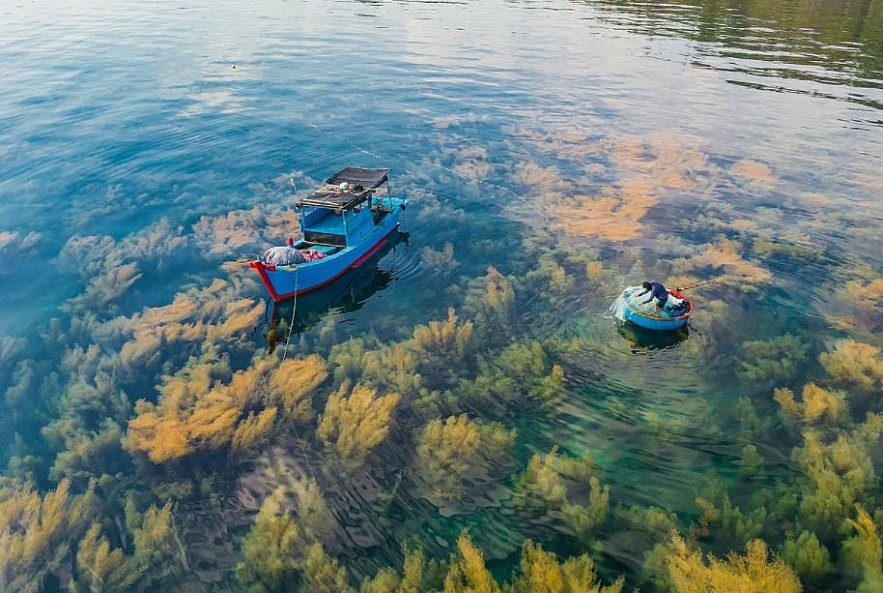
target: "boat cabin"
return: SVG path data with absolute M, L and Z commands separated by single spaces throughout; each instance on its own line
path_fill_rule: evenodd
M 298 201 L 295 206 L 300 210 L 300 223 L 303 240 L 307 245 L 344 248 L 357 244 L 374 230 L 375 226 L 391 209 L 374 193 L 386 183 L 386 196 L 390 195 L 388 177 L 389 169 L 372 169 L 356 167 L 347 167 L 326 180 L 324 185 L 309 196 Z

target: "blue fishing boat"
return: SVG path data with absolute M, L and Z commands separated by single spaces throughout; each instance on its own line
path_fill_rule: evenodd
M 632 287 L 623 292 L 612 307 L 617 317 L 624 321 L 628 321 L 648 330 L 663 331 L 678 329 L 686 325 L 694 310 L 694 305 L 684 294 L 676 290 L 667 289 L 670 296 L 676 298 L 668 300 L 681 302 L 682 306 L 674 309 L 660 308 L 652 304 L 648 306 L 640 304 L 633 296 L 635 290 L 641 287 Z
M 389 169 L 347 167 L 327 179 L 324 185 L 308 196 L 297 201 L 294 206 L 299 212 L 300 238 L 287 246 L 271 248 L 259 259 L 250 262 L 250 267 L 256 270 L 272 299 L 276 302 L 316 290 L 332 282 L 350 270 L 361 266 L 388 241 L 390 236 L 400 225 L 402 214 L 409 202 L 406 196 L 393 196 L 389 182 Z

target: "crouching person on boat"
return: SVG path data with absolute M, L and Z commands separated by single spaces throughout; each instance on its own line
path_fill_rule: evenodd
M 647 304 L 656 299 L 656 305 L 658 309 L 670 312 L 677 312 L 684 309 L 683 299 L 671 295 L 662 283 L 645 281 L 642 284 L 643 291 L 636 294 L 635 299 L 649 293 L 651 295 L 645 300 L 639 303 L 643 305 Z
M 634 295 L 636 299 L 650 292 L 650 296 L 645 300 L 640 302 L 641 305 L 649 304 L 655 298 L 657 301 L 656 306 L 663 309 L 669 297 L 668 291 L 662 283 L 645 281 L 642 284 L 643 291 L 642 291 Z

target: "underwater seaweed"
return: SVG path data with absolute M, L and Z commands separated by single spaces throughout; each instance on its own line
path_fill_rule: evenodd
M 564 371 L 560 365 L 548 363 L 548 356 L 540 343 L 534 340 L 513 341 L 490 359 L 478 357 L 478 374 L 473 380 L 461 379 L 459 386 L 453 392 L 455 399 L 461 406 L 466 405 L 482 410 L 485 415 L 508 409 L 521 408 L 525 406 L 540 407 L 550 407 L 556 403 L 563 391 Z
M 426 560 L 424 553 L 421 549 L 403 545 L 403 563 L 402 574 L 389 567 L 381 569 L 374 577 L 367 577 L 363 580 L 360 593 L 415 593 L 441 590 L 443 578 L 447 572 L 447 567 L 444 562 L 440 562 L 434 559 Z
M 878 527 L 874 520 L 861 505 L 856 505 L 856 519 L 848 518 L 847 523 L 856 533 L 843 543 L 843 551 L 847 567 L 862 580 L 854 593 L 870 593 L 883 590 L 883 545 L 880 538 Z
M 124 453 L 121 442 L 123 435 L 122 427 L 111 418 L 105 418 L 97 431 L 76 432 L 74 436 L 66 438 L 62 450 L 57 454 L 49 472 L 50 479 L 59 480 L 64 477 L 77 478 L 99 477 L 103 474 L 110 473 L 123 469 L 120 462 L 120 454 Z
M 878 347 L 849 339 L 844 339 L 836 341 L 831 351 L 820 354 L 819 360 L 833 381 L 843 383 L 859 394 L 869 394 L 881 389 L 883 385 L 883 354 Z
M 444 587 L 445 593 L 502 593 L 500 585 L 496 582 L 486 566 L 482 551 L 473 544 L 467 533 L 462 533 L 457 540 L 457 550 L 460 557 L 452 557 L 449 570 L 445 578 Z
M 705 539 L 712 538 L 717 543 L 726 549 L 734 549 L 742 547 L 748 541 L 762 537 L 768 529 L 768 525 L 772 523 L 770 514 L 764 505 L 753 505 L 745 511 L 731 501 L 729 495 L 724 494 L 719 497 L 719 507 L 709 500 L 699 497 L 696 502 L 704 512 L 698 521 L 698 529 L 691 530 L 691 535 Z
M 284 361 L 271 373 L 267 401 L 270 403 L 280 405 L 287 419 L 300 422 L 305 422 L 311 419 L 313 414 L 311 393 L 328 377 L 328 367 L 319 355 L 314 354 L 303 358 L 292 358 Z
M 420 432 L 417 452 L 421 467 L 420 475 L 432 486 L 434 494 L 443 499 L 454 500 L 462 496 L 465 489 L 463 482 L 465 476 L 470 475 L 470 482 L 481 488 L 482 483 L 488 481 L 487 474 L 492 464 L 503 465 L 515 441 L 515 430 L 506 430 L 500 423 L 486 423 L 469 419 L 466 413 L 458 416 L 451 416 L 444 420 L 436 419 L 426 424 Z
M 320 416 L 317 437 L 338 456 L 345 468 L 353 469 L 362 465 L 372 449 L 386 438 L 395 409 L 401 398 L 399 394 L 394 392 L 378 396 L 377 389 L 361 384 L 352 385 L 347 380 L 329 398 L 326 404 L 324 413 Z
M 553 553 L 544 551 L 541 546 L 528 541 L 523 546 L 520 565 L 521 575 L 515 578 L 511 589 L 513 593 L 620 593 L 624 585 L 624 580 L 621 576 L 614 584 L 604 587 L 595 571 L 592 559 L 586 554 L 559 562 Z
M 800 482 L 799 516 L 804 525 L 816 533 L 824 543 L 834 541 L 841 527 L 848 518 L 853 506 L 872 497 L 876 493 L 877 476 L 868 450 L 879 438 L 880 430 L 858 430 L 848 434 L 841 432 L 833 443 L 827 445 L 817 430 L 808 429 L 803 432 L 804 446 L 795 448 L 792 457 L 803 471 L 806 478 Z
M 794 568 L 804 583 L 817 583 L 833 570 L 833 566 L 828 549 L 821 543 L 816 535 L 809 531 L 802 531 L 797 537 L 788 538 L 783 546 L 782 559 Z
M 865 277 L 839 283 L 834 289 L 832 300 L 836 302 L 841 302 L 851 309 L 854 315 L 858 317 L 861 323 L 873 329 L 879 328 L 883 312 L 883 278 L 878 277 L 878 272 L 873 269 L 856 271 L 853 274 L 860 274 Z
M 792 334 L 784 334 L 765 340 L 754 340 L 742 342 L 740 346 L 741 355 L 737 360 L 736 374 L 741 380 L 753 383 L 757 383 L 769 381 L 782 383 L 792 380 L 802 368 L 808 356 L 810 346 L 803 337 Z
M 0 489 L 0 583 L 10 591 L 39 591 L 44 578 L 50 573 L 57 571 L 67 562 L 74 544 L 86 531 L 95 511 L 95 482 L 90 482 L 88 489 L 81 495 L 71 495 L 71 481 L 64 479 L 57 484 L 55 489 L 42 496 L 29 486 L 17 484 Z
M 759 263 L 744 259 L 742 255 L 744 248 L 740 242 L 722 236 L 714 243 L 706 244 L 701 252 L 686 261 L 695 269 L 708 267 L 718 274 L 714 278 L 718 284 L 735 286 L 743 292 L 754 292 L 758 290 L 758 286 L 765 284 L 772 278 L 772 274 Z
M 446 241 L 441 250 L 436 250 L 429 246 L 425 246 L 421 251 L 421 261 L 424 265 L 438 274 L 444 273 L 449 274 L 457 268 L 458 263 L 454 257 L 454 245 L 450 241 Z
M 478 341 L 484 344 L 492 345 L 505 343 L 511 334 L 515 318 L 515 291 L 512 281 L 490 265 L 484 278 L 476 278 L 469 286 L 465 295 L 463 308 L 465 313 L 474 320 Z
M 768 547 L 763 540 L 756 539 L 748 542 L 745 555 L 732 553 L 722 560 L 710 554 L 706 556 L 699 550 L 691 549 L 678 534 L 673 534 L 671 553 L 666 559 L 671 585 L 675 593 L 730 593 L 737 591 L 744 593 L 766 593 L 772 591 L 779 593 L 800 593 L 802 587 L 798 578 L 793 569 L 780 559 L 774 557 L 770 561 Z
M 216 450 L 233 444 L 241 427 L 243 431 L 238 437 L 238 445 L 249 446 L 270 432 L 276 412 L 265 412 L 256 419 L 249 413 L 262 406 L 267 376 L 273 369 L 274 361 L 264 361 L 251 368 L 230 374 L 229 363 L 222 359 L 216 362 L 195 360 L 172 377 L 167 377 L 160 389 L 161 396 L 157 404 L 141 399 L 135 405 L 135 416 L 129 421 L 127 433 L 123 441 L 124 447 L 132 453 L 144 453 L 152 463 L 159 463 L 180 458 L 201 449 Z
M 811 382 L 804 385 L 799 402 L 795 400 L 793 392 L 786 388 L 775 388 L 773 398 L 781 407 L 781 412 L 787 423 L 814 423 L 824 419 L 828 425 L 842 424 L 848 419 L 846 393 L 826 390 Z
M 272 593 L 290 591 L 292 585 L 296 582 L 303 563 L 303 550 L 307 544 L 302 530 L 293 516 L 281 510 L 281 499 L 285 491 L 281 486 L 261 504 L 260 510 L 250 531 L 243 541 L 242 550 L 242 560 L 236 567 L 236 575 L 239 582 L 251 593 Z
M 594 533 L 606 519 L 609 505 L 610 487 L 606 485 L 602 486 L 596 474 L 596 465 L 587 453 L 579 458 L 571 458 L 560 455 L 556 446 L 547 454 L 535 453 L 522 473 L 516 478 L 515 499 L 516 509 L 528 516 L 533 522 L 550 526 L 556 530 L 576 537 L 584 541 L 589 541 Z
M 453 307 L 449 307 L 447 321 L 430 321 L 428 325 L 420 325 L 413 329 L 412 338 L 406 345 L 417 356 L 417 369 L 426 380 L 432 380 L 444 383 L 455 383 L 462 367 L 467 358 L 473 354 L 477 342 L 474 332 L 474 323 L 470 320 L 460 323 Z
M 303 579 L 304 585 L 302 589 L 305 593 L 355 593 L 354 589 L 349 586 L 345 568 L 341 566 L 338 560 L 329 556 L 320 543 L 314 543 L 306 549 L 306 556 L 303 567 Z
M 731 174 L 747 179 L 750 183 L 766 186 L 772 185 L 775 180 L 769 167 L 763 163 L 749 159 L 743 159 L 734 163 L 729 169 Z
M 107 590 L 116 591 L 124 591 L 136 583 L 138 579 L 138 575 L 132 568 L 120 548 L 112 549 L 107 539 L 101 532 L 101 527 L 99 523 L 93 523 L 80 543 L 76 558 L 78 577 L 70 584 L 71 593 L 102 593 Z
M 444 322 L 436 321 L 431 321 L 428 325 L 416 327 L 413 332 L 413 345 L 416 350 L 428 356 L 433 355 L 455 362 L 463 359 L 471 350 L 473 343 L 473 324 L 470 320 L 461 324 L 457 323 L 458 319 L 453 308 L 448 308 L 448 320 Z
M 72 593 L 83 592 L 102 593 L 106 591 L 123 591 L 132 586 L 142 589 L 157 585 L 166 579 L 188 568 L 173 519 L 171 501 L 160 508 L 152 506 L 143 514 L 136 512 L 131 504 L 126 507 L 126 523 L 131 532 L 132 540 L 132 555 L 127 555 L 122 548 L 112 549 L 110 543 L 103 534 L 99 523 L 94 522 L 80 543 L 76 558 L 75 576 L 70 586 Z
M 457 539 L 457 553 L 451 556 L 449 568 L 444 581 L 444 593 L 621 593 L 625 580 L 621 577 L 609 586 L 602 585 L 591 558 L 586 554 L 560 561 L 551 553 L 529 540 L 522 547 L 519 570 L 512 575 L 511 581 L 499 584 L 486 566 L 483 553 L 472 541 L 468 533 L 464 531 Z

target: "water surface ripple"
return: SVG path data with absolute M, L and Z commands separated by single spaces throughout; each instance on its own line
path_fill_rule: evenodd
M 134 555 L 126 503 L 129 496 L 142 512 L 171 502 L 184 559 L 139 576 L 137 590 L 237 591 L 247 578 L 236 572 L 260 506 L 280 487 L 280 508 L 302 522 L 304 545 L 319 543 L 344 567 L 352 585 L 388 565 L 401 569 L 403 543 L 446 561 L 466 528 L 498 579 L 509 579 L 528 538 L 563 557 L 590 553 L 605 583 L 624 575 L 627 590 L 666 591 L 661 559 L 673 529 L 720 558 L 759 537 L 793 565 L 788 542 L 810 532 L 831 552 L 826 573 L 798 567 L 805 591 L 854 590 L 862 583 L 844 541 L 860 507 L 879 519 L 879 439 L 873 440 L 883 381 L 883 276 L 883 4 L 878 0 L 756 2 L 583 0 L 455 2 L 313 2 L 44 0 L 0 7 L 0 58 L 7 68 L 0 104 L 0 372 L 1 501 L 53 489 L 67 476 L 77 496 L 96 478 L 101 501 L 89 515 L 113 547 Z M 363 267 L 324 291 L 275 309 L 246 262 L 296 232 L 294 201 L 346 165 L 392 168 L 392 186 L 411 197 L 401 233 Z M 355 385 L 400 395 L 389 425 L 354 464 L 321 426 L 337 395 Z M 622 289 L 648 279 L 684 287 L 697 309 L 687 328 L 663 335 L 618 322 L 607 309 Z M 268 394 L 270 378 L 247 374 L 313 355 L 328 367 L 303 409 Z M 71 526 L 65 560 L 51 566 L 14 568 L 45 590 L 65 589 L 88 572 L 76 552 L 89 525 Z M 157 460 L 137 438 L 138 427 L 156 417 L 155 440 L 174 458 Z M 429 442 L 434 423 L 463 416 L 465 429 L 443 444 Z M 839 514 L 811 513 L 828 482 L 837 484 Z M 258 419 L 269 408 L 278 411 L 261 434 Z M 244 427 L 235 441 L 222 428 Z M 223 400 L 232 409 L 199 408 Z

